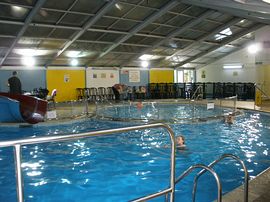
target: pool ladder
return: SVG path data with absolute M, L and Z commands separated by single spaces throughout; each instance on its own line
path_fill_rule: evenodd
M 203 170 L 199 172 L 198 172 L 194 179 L 193 186 L 192 197 L 192 201 L 195 202 L 196 198 L 197 185 L 199 177 L 201 176 L 208 171 L 209 172 L 214 176 L 217 186 L 217 202 L 221 202 L 222 200 L 222 185 L 221 185 L 219 177 L 212 167 L 214 166 L 226 158 L 231 158 L 239 162 L 242 167 L 244 171 L 244 202 L 248 202 L 248 183 L 249 177 L 247 169 L 244 163 L 240 158 L 235 155 L 231 154 L 223 154 L 217 159 L 212 162 L 207 166 L 203 164 L 196 164 L 192 166 L 191 166 L 186 170 L 175 180 L 175 184 L 179 183 L 180 181 L 190 174 L 193 170 L 198 168 Z M 150 195 L 145 197 L 134 200 L 131 201 L 133 202 L 138 202 L 145 201 Z M 168 202 L 169 198 L 167 194 L 166 193 L 165 200 L 167 202 Z
M 165 129 L 168 133 L 170 137 L 171 143 L 171 152 L 170 175 L 170 187 L 149 195 L 133 200 L 131 200 L 135 202 L 143 201 L 159 197 L 165 195 L 166 201 L 174 202 L 175 198 L 175 185 L 179 182 L 191 172 L 195 169 L 200 168 L 202 169 L 196 176 L 194 179 L 193 194 L 193 201 L 195 201 L 197 186 L 198 178 L 206 172 L 210 172 L 214 177 L 216 181 L 218 188 L 218 194 L 217 201 L 221 202 L 222 196 L 222 189 L 220 181 L 218 176 L 212 168 L 217 163 L 226 158 L 232 158 L 239 162 L 242 166 L 244 170 L 245 174 L 244 191 L 244 202 L 248 202 L 248 173 L 243 161 L 236 156 L 231 154 L 224 154 L 218 159 L 214 161 L 207 166 L 202 164 L 197 164 L 190 167 L 185 171 L 179 177 L 175 179 L 175 144 L 174 133 L 170 126 L 166 124 L 160 123 L 151 124 L 135 126 L 120 128 L 105 130 L 83 133 L 78 134 L 74 134 L 51 136 L 30 138 L 20 139 L 18 140 L 0 141 L 0 147 L 14 147 L 16 181 L 17 193 L 17 201 L 22 202 L 24 201 L 24 196 L 23 177 L 21 163 L 21 149 L 23 145 L 40 144 L 40 143 L 57 142 L 80 139 L 89 137 L 94 136 L 107 135 L 115 133 L 119 133 L 137 130 L 152 128 L 161 128 Z

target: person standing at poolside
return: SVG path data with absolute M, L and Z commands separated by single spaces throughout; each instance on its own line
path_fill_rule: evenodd
M 17 76 L 18 72 L 17 74 L 17 71 L 13 71 L 12 75 L 13 76 L 9 78 L 8 81 L 8 85 L 10 89 L 9 93 L 16 94 L 22 94 L 21 83 L 20 79 Z

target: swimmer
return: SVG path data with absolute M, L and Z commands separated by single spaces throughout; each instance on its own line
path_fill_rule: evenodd
M 137 105 L 137 109 L 140 110 L 143 108 L 143 103 L 142 102 L 138 102 Z
M 185 149 L 186 145 L 185 144 L 185 137 L 183 135 L 179 135 L 181 136 L 176 137 L 176 148 L 179 149 Z
M 229 124 L 233 124 L 234 122 L 234 116 L 231 114 L 229 114 L 229 115 L 225 117 L 225 122 Z

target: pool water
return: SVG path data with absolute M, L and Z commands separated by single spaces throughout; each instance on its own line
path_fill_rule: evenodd
M 131 119 L 154 120 L 161 120 L 172 121 L 185 120 L 195 118 L 204 118 L 220 116 L 233 110 L 232 109 L 226 108 L 215 107 L 212 109 L 207 110 L 207 104 L 193 104 L 195 103 L 187 104 L 181 104 L 177 103 L 171 104 L 157 103 L 153 102 L 151 103 L 144 103 L 142 108 L 138 107 L 136 103 L 124 104 L 116 106 L 117 105 L 106 107 L 99 107 L 97 111 L 97 116 L 115 119 Z
M 169 136 L 164 129 L 151 129 L 149 130 L 137 131 L 100 137 L 93 137 L 73 141 L 24 146 L 22 150 L 25 197 L 25 201 L 51 202 L 62 201 L 68 202 L 75 201 L 81 202 L 92 201 L 128 201 L 169 187 L 170 162 Z M 171 125 L 176 135 L 183 134 L 186 138 L 187 149 L 176 151 L 176 176 L 178 176 L 190 166 L 199 163 L 207 164 L 214 160 L 224 153 L 230 153 L 239 156 L 245 163 L 252 178 L 270 166 L 269 152 L 270 136 L 270 115 L 263 113 L 247 112 L 242 116 L 236 118 L 235 124 L 231 125 L 218 121 L 195 124 L 175 124 Z M 32 128 L 0 127 L 1 140 L 14 139 L 32 136 L 38 136 L 74 133 L 128 126 L 131 123 L 111 122 L 87 120 L 77 122 L 55 126 L 36 126 Z M 0 148 L 0 201 L 16 201 L 16 197 L 13 156 L 12 148 Z M 241 165 L 233 160 L 225 160 L 214 167 L 221 179 L 224 194 L 243 183 L 244 174 Z M 215 179 L 209 174 L 204 174 L 198 182 L 197 201 L 213 201 L 217 196 Z M 176 201 L 191 201 L 192 184 L 195 171 L 176 186 Z M 164 201 L 164 197 L 152 200 L 155 201 Z

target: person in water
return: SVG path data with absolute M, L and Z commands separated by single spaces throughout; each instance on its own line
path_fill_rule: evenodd
M 178 136 L 176 138 L 176 149 L 185 149 L 186 145 L 185 144 L 185 137 L 182 135 Z
M 234 115 L 233 114 L 229 114 L 229 115 L 225 117 L 225 122 L 229 124 L 233 124 L 234 122 Z

